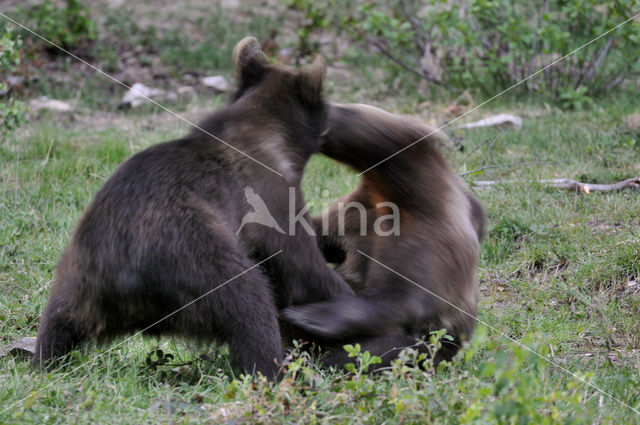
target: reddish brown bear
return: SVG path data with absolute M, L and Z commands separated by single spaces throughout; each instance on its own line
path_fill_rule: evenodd
M 418 143 L 412 144 L 432 133 L 433 129 L 409 118 L 397 116 L 367 105 L 337 105 L 330 106 L 329 127 L 320 152 L 363 173 L 359 188 L 335 203 L 314 220 L 319 243 L 328 261 L 338 263 L 337 269 L 357 293 L 307 305 L 289 307 L 282 313 L 285 318 L 306 331 L 319 336 L 325 348 L 333 346 L 333 354 L 324 359 L 325 364 L 341 365 L 349 361 L 337 341 L 362 343 L 363 349 L 378 355 L 386 353 L 382 367 L 400 351 L 392 348 L 415 344 L 417 339 L 443 327 L 454 341 L 445 341 L 435 360 L 450 359 L 474 330 L 478 301 L 476 269 L 484 223 L 483 209 L 439 152 L 440 137 L 436 133 Z M 344 209 L 351 201 L 366 208 L 366 229 L 361 229 L 361 212 L 355 208 Z M 397 222 L 379 219 L 393 216 L 393 210 L 385 202 L 397 206 Z
M 299 227 L 294 235 L 249 222 L 240 230 L 241 218 L 251 211 L 245 200 L 245 187 L 260 195 L 279 227 L 289 229 L 289 190 L 296 192 L 296 212 L 305 205 L 299 186 L 305 162 L 320 146 L 320 133 L 326 129 L 326 107 L 321 94 L 325 63 L 320 57 L 306 69 L 299 71 L 269 64 L 254 38 L 245 38 L 233 50 L 239 88 L 229 106 L 207 118 L 198 129 L 181 139 L 157 145 L 138 153 L 121 165 L 100 189 L 82 217 L 58 266 L 55 284 L 41 319 L 37 340 L 36 364 L 44 364 L 65 354 L 86 340 L 100 340 L 145 328 L 149 334 L 173 334 L 208 341 L 215 339 L 228 342 L 233 364 L 244 371 L 256 370 L 273 377 L 282 354 L 277 312 L 280 307 L 328 298 L 333 294 L 351 294 L 351 288 L 326 264 L 314 238 Z M 213 134 L 238 149 L 235 150 L 209 137 Z M 279 252 L 283 251 L 256 268 L 257 263 Z M 210 295 L 189 304 L 212 289 Z M 280 176 L 252 159 L 278 172 Z

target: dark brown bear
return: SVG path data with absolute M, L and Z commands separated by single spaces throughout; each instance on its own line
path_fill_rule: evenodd
M 198 129 L 181 139 L 157 145 L 138 153 L 121 165 L 100 189 L 80 221 L 60 261 L 52 293 L 43 314 L 37 340 L 36 364 L 44 364 L 65 354 L 86 340 L 99 340 L 143 329 L 149 334 L 173 334 L 205 341 L 218 340 L 229 343 L 232 364 L 245 371 L 257 370 L 272 377 L 282 356 L 277 307 L 329 298 L 331 294 L 353 293 L 336 272 L 327 267 L 315 240 L 297 223 L 289 224 L 289 190 L 296 194 L 296 212 L 305 205 L 299 187 L 303 168 L 311 154 L 319 150 L 321 132 L 325 129 L 326 111 L 321 91 L 324 72 L 322 57 L 301 71 L 268 64 L 255 38 L 245 38 L 233 50 L 239 88 L 230 105 L 206 119 Z M 282 233 L 272 227 L 247 222 L 239 231 L 242 218 L 252 211 L 244 197 L 247 190 L 261 197 L 279 227 L 290 231 Z M 243 154 L 243 152 L 281 174 L 277 174 Z M 257 263 L 275 254 L 273 258 L 256 268 Z M 213 139 L 211 133 L 237 149 Z M 217 287 L 210 295 L 188 304 Z
M 359 188 L 328 208 L 321 217 L 314 218 L 319 243 L 328 261 L 338 263 L 337 269 L 358 295 L 338 296 L 331 300 L 285 309 L 283 314 L 285 318 L 305 330 L 319 336 L 325 348 L 331 346 L 331 341 L 360 342 L 366 350 L 378 355 L 386 353 L 384 366 L 400 351 L 392 348 L 413 345 L 419 338 L 443 327 L 455 340 L 445 342 L 435 361 L 453 358 L 463 341 L 470 337 L 475 327 L 478 300 L 476 270 L 485 216 L 481 207 L 438 150 L 440 136 L 436 134 L 411 146 L 416 141 L 433 132 L 432 128 L 408 118 L 396 116 L 374 107 L 363 105 L 336 105 L 330 106 L 329 129 L 320 152 L 363 173 Z M 334 343 L 334 353 L 325 359 L 325 363 L 340 365 L 352 360 Z M 366 228 L 361 229 L 361 212 L 355 208 L 343 209 L 350 202 L 362 204 L 366 210 Z M 386 202 L 397 206 L 397 228 L 393 228 L 392 209 Z M 344 230 L 340 231 L 340 203 L 342 203 Z

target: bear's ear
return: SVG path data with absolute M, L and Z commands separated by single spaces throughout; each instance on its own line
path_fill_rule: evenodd
M 315 55 L 313 62 L 309 65 L 300 70 L 299 78 L 300 92 L 304 101 L 311 105 L 315 105 L 322 102 L 322 89 L 326 68 L 326 64 L 324 58 L 320 55 Z
M 232 57 L 236 75 L 238 86 L 243 86 L 250 85 L 258 81 L 261 77 L 264 70 L 264 65 L 268 64 L 268 59 L 261 49 L 260 44 L 256 38 L 252 37 L 244 37 L 234 48 Z

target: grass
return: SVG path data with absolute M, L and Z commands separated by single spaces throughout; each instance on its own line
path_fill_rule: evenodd
M 469 346 L 449 365 L 423 371 L 399 364 L 378 376 L 362 373 L 370 359 L 354 352 L 354 373 L 320 370 L 298 351 L 285 379 L 276 385 L 252 376 L 236 376 L 230 368 L 226 347 L 194 346 L 185 340 L 136 337 L 73 353 L 68 366 L 44 374 L 30 369 L 28 359 L 11 355 L 0 358 L 0 423 L 372 423 L 637 423 L 640 416 L 621 402 L 640 410 L 640 292 L 629 284 L 640 279 L 640 197 L 637 192 L 583 195 L 547 188 L 538 180 L 565 177 L 591 182 L 607 182 L 640 175 L 640 138 L 622 127 L 622 118 L 639 108 L 633 96 L 601 99 L 587 111 L 566 112 L 531 101 L 506 97 L 471 116 L 511 111 L 525 118 L 522 130 L 481 129 L 449 132 L 458 142 L 449 157 L 459 173 L 482 169 L 465 177 L 469 180 L 504 179 L 512 183 L 475 192 L 488 213 L 488 228 L 479 268 L 481 299 L 478 329 Z M 128 112 L 114 112 L 119 94 L 97 76 L 75 85 L 61 86 L 41 81 L 39 90 L 54 97 L 77 98 L 77 109 L 72 118 L 44 113 L 32 117 L 30 123 L 0 139 L 0 346 L 36 333 L 40 314 L 46 302 L 57 260 L 82 212 L 107 177 L 129 156 L 147 146 L 185 134 L 186 124 L 151 106 Z M 104 12 L 106 25 L 133 45 L 144 45 L 166 64 L 179 68 L 182 60 L 197 69 L 229 69 L 228 49 L 250 27 L 235 28 L 220 15 L 213 24 L 197 18 L 185 21 L 207 35 L 191 46 L 171 27 L 160 35 L 142 27 L 144 19 L 157 19 L 150 10 L 134 17 L 114 10 Z M 303 188 L 314 213 L 357 185 L 357 177 L 343 166 L 317 156 L 307 166 Z M 328 81 L 328 93 L 337 101 L 367 101 L 397 112 L 412 113 L 423 98 L 380 89 L 373 84 L 344 86 Z M 171 105 L 193 121 L 220 104 L 221 98 L 201 98 L 191 103 Z M 353 52 L 350 61 L 366 71 L 382 65 L 383 61 Z M 410 93 L 414 83 L 398 80 L 401 93 Z M 484 168 L 488 165 L 543 162 L 526 166 Z M 430 111 L 438 122 L 441 108 L 435 102 Z M 110 63 L 107 51 L 98 52 L 98 60 Z M 269 28 L 261 20 L 252 29 Z M 219 47 L 211 44 L 221 36 Z
M 137 338 L 75 353 L 69 367 L 45 374 L 31 370 L 26 359 L 10 356 L 0 359 L 0 406 L 12 408 L 0 415 L 0 422 L 156 422 L 193 423 L 232 419 L 251 422 L 387 422 L 506 423 L 516 420 L 539 423 L 632 423 L 638 415 L 499 334 L 507 335 L 637 409 L 639 393 L 640 296 L 625 286 L 640 275 L 639 217 L 640 197 L 634 192 L 584 195 L 554 190 L 534 182 L 541 178 L 581 176 L 584 181 L 606 181 L 638 175 L 638 150 L 609 111 L 629 112 L 633 104 L 611 104 L 590 112 L 570 113 L 527 119 L 522 130 L 467 132 L 462 140 L 466 151 L 450 154 L 455 165 L 466 159 L 459 170 L 480 168 L 491 157 L 491 163 L 560 159 L 564 162 L 506 169 L 488 169 L 480 178 L 504 178 L 520 182 L 476 193 L 489 213 L 489 229 L 480 266 L 482 300 L 479 319 L 500 333 L 481 325 L 470 346 L 449 369 L 423 372 L 398 365 L 380 377 L 318 370 L 300 355 L 289 377 L 278 385 L 233 375 L 224 348 L 194 347 L 180 340 Z M 167 114 L 151 111 L 127 116 L 115 113 L 113 123 L 88 129 L 90 120 L 62 125 L 57 117 L 46 113 L 6 138 L 1 147 L 0 261 L 1 299 L 0 341 L 4 343 L 36 334 L 39 314 L 45 304 L 55 264 L 85 206 L 102 183 L 125 158 L 147 146 L 182 134 L 186 129 Z M 308 165 L 303 188 L 315 211 L 356 186 L 357 178 L 344 167 L 318 156 Z M 148 353 L 159 349 L 176 357 L 165 364 L 147 365 Z M 490 153 L 484 151 L 498 135 Z M 88 119 L 97 112 L 84 110 Z M 520 105 L 523 116 L 529 107 Z M 478 143 L 481 147 L 467 157 Z

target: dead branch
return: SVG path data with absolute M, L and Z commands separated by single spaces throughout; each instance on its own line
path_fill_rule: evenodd
M 456 168 L 458 171 L 460 168 L 466 161 L 469 157 L 484 145 L 484 143 L 490 140 L 486 140 L 473 148 L 459 163 Z M 506 127 L 503 127 L 491 141 L 489 147 L 485 150 L 485 154 L 490 152 L 495 144 L 498 138 L 506 131 Z
M 421 71 L 415 69 L 408 65 L 403 61 L 395 56 L 385 47 L 383 43 L 373 39 L 370 39 L 371 44 L 372 44 L 385 56 L 406 70 L 414 74 L 419 77 L 437 85 L 439 85 L 448 88 L 450 87 L 442 81 L 434 78 L 427 75 Z
M 640 177 L 636 177 L 610 184 L 583 183 L 568 178 L 547 180 L 541 180 L 537 183 L 551 187 L 559 188 L 588 194 L 592 192 L 599 192 L 620 191 L 625 189 L 640 190 Z M 506 180 L 504 181 L 475 181 L 471 182 L 471 185 L 478 188 L 489 188 L 497 185 L 519 183 L 521 182 L 510 180 Z
M 595 61 L 591 65 L 586 75 L 586 81 L 590 81 L 593 77 L 596 71 L 600 66 L 606 57 L 614 41 L 614 37 L 611 37 L 606 44 Z
M 419 57 L 423 56 L 427 47 L 425 42 L 420 38 L 421 30 L 423 28 L 423 24 L 419 20 L 415 19 L 411 13 L 410 13 L 405 0 L 402 0 L 399 2 L 405 19 L 409 22 L 413 30 L 413 34 L 412 34 L 415 46 L 417 50 Z
M 489 169 L 509 167 L 515 167 L 535 165 L 557 163 L 566 162 L 568 161 L 535 161 L 533 162 L 524 162 L 501 164 L 495 164 L 489 165 L 476 169 L 460 174 L 462 177 L 473 174 L 479 173 Z M 493 182 L 496 183 L 501 183 L 499 182 Z

